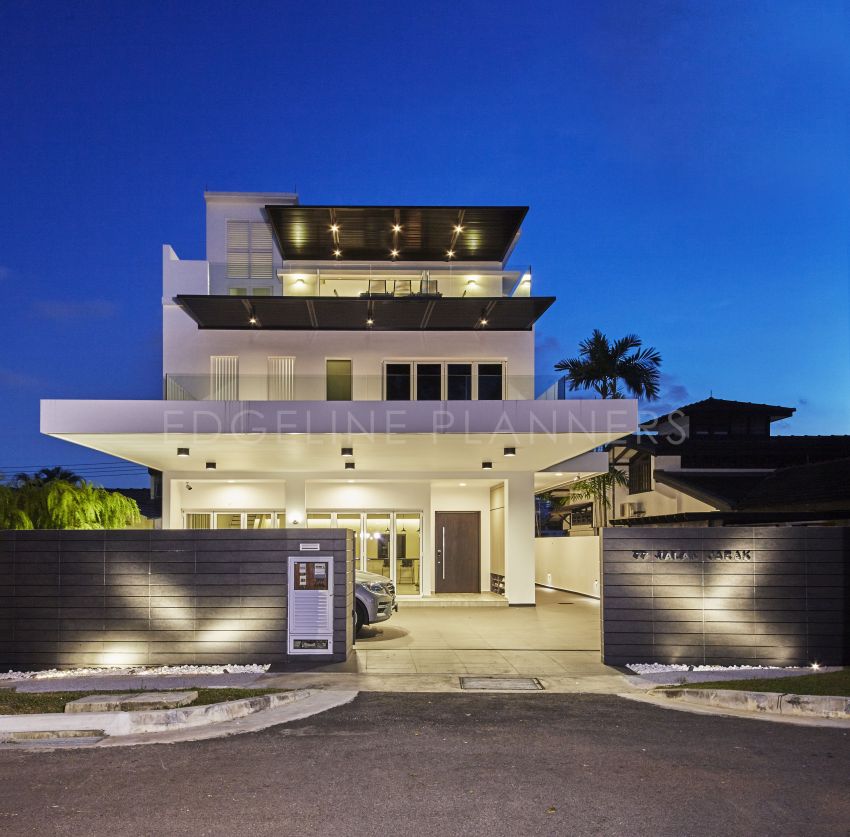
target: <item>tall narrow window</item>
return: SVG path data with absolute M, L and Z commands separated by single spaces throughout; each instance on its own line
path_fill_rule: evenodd
M 294 374 L 295 358 L 288 356 L 268 357 L 268 400 L 295 400 L 295 379 Z
M 478 400 L 502 400 L 503 396 L 503 368 L 501 363 L 478 363 Z
M 411 400 L 411 363 L 389 363 L 386 367 L 386 400 L 390 401 L 405 400 Z
M 226 226 L 227 274 L 228 279 L 245 279 L 252 278 L 273 279 L 273 239 L 270 225 L 264 222 L 251 222 L 243 220 L 228 220 Z
M 472 363 L 449 363 L 447 366 L 447 396 L 448 400 L 472 400 Z
M 238 356 L 211 356 L 210 395 L 211 400 L 238 400 L 239 390 Z
M 348 401 L 352 400 L 352 361 L 335 359 L 326 361 L 326 395 L 328 401 Z
M 441 363 L 416 363 L 416 396 L 417 400 L 441 400 L 442 396 L 441 389 Z

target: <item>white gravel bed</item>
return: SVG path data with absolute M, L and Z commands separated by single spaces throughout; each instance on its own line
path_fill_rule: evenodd
M 752 679 L 769 679 L 805 675 L 819 672 L 836 671 L 836 667 L 804 666 L 783 667 L 773 666 L 745 666 L 694 665 L 647 663 L 635 663 L 625 666 L 637 675 L 633 680 L 662 685 L 676 685 L 692 683 Z
M 191 686 L 210 687 L 246 687 L 260 678 L 270 667 L 266 665 L 181 666 L 84 668 L 62 670 L 54 669 L 42 671 L 0 673 L 0 683 L 13 684 L 18 692 L 36 692 L 94 690 L 177 689 Z

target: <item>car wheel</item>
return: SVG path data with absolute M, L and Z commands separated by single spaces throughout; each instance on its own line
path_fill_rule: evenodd
M 357 601 L 355 608 L 355 636 L 365 624 L 368 624 L 368 615 L 363 606 Z

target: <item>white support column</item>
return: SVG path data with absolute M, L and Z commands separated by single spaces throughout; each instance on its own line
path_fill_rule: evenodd
M 505 593 L 510 605 L 535 605 L 534 482 L 534 473 L 520 473 L 504 479 L 505 489 Z
M 172 482 L 168 472 L 163 472 L 161 479 L 161 525 L 162 529 L 182 528 L 182 520 L 176 521 L 171 520 L 173 517 L 171 505 L 172 501 Z
M 286 522 L 287 528 L 299 528 L 306 527 L 306 484 L 303 477 L 293 477 L 287 476 L 285 481 L 286 503 Z

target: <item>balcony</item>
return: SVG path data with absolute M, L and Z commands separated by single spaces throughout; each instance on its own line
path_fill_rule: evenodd
M 467 363 L 442 362 L 422 363 L 409 362 L 387 364 L 385 374 L 351 376 L 344 374 L 312 375 L 294 375 L 287 363 L 288 358 L 271 358 L 269 375 L 231 374 L 166 374 L 164 381 L 164 399 L 171 401 L 295 401 L 299 402 L 346 401 L 400 402 L 423 401 L 437 402 L 442 401 L 531 401 L 545 386 L 549 379 L 539 376 L 505 375 L 502 364 L 481 362 Z

